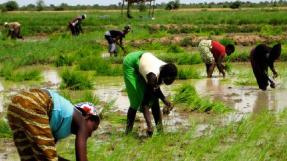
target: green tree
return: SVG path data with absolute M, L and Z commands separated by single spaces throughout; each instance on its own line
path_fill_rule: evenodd
M 230 4 L 230 8 L 235 9 L 236 9 L 240 8 L 241 4 L 241 2 L 240 1 L 236 1 Z
M 167 10 L 174 10 L 179 8 L 180 6 L 180 1 L 178 0 L 174 0 L 176 1 L 172 1 L 168 2 L 165 8 Z
M 138 9 L 140 12 L 143 12 L 147 10 L 147 8 L 144 2 L 141 2 L 140 4 L 139 2 Z
M 45 4 L 43 0 L 37 0 L 36 3 L 37 11 L 42 11 L 44 8 Z
M 4 10 L 11 11 L 17 10 L 19 7 L 16 1 L 9 1 L 5 3 L 4 6 Z

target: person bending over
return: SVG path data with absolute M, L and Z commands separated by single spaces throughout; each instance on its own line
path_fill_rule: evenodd
M 281 45 L 280 43 L 275 45 L 271 48 L 264 44 L 260 44 L 251 50 L 250 57 L 252 68 L 257 81 L 257 83 L 260 89 L 265 90 L 266 90 L 270 82 L 270 88 L 275 88 L 275 82 L 268 75 L 268 67 L 270 68 L 273 73 L 273 78 L 275 78 L 279 75 L 275 69 L 274 64 L 275 60 L 279 58 L 281 54 Z
M 222 64 L 225 57 L 230 55 L 234 52 L 235 48 L 234 45 L 230 44 L 229 44 L 225 46 L 218 42 L 219 41 L 209 40 L 201 40 L 198 47 L 200 52 L 201 58 L 202 59 L 206 66 L 207 77 L 210 78 L 211 78 L 215 67 L 216 66 L 221 74 L 225 77 L 225 66 Z
M 152 111 L 152 112 L 156 126 L 159 131 L 162 131 L 162 113 L 160 109 L 159 103 L 159 99 L 161 99 L 165 105 L 171 109 L 172 104 L 168 101 L 161 91 L 160 86 L 162 84 L 171 85 L 176 78 L 177 74 L 177 67 L 173 64 L 164 62 L 159 59 L 149 52 L 137 51 L 128 54 L 124 59 L 123 63 L 124 79 L 127 91 L 130 104 L 127 115 L 127 121 L 126 134 L 130 133 L 132 130 L 136 114 L 138 110 L 142 112 L 146 121 L 147 127 L 147 133 L 150 137 L 153 133 L 153 128 L 151 122 L 149 110 L 150 106 Z
M 97 129 L 100 122 L 99 116 L 94 105 L 90 103 L 82 103 L 74 105 L 56 92 L 51 90 L 41 89 L 30 89 L 21 91 L 11 97 L 11 101 L 8 105 L 8 109 L 7 116 L 9 125 L 12 130 L 14 142 L 21 160 L 37 160 L 42 161 L 61 160 L 65 160 L 57 155 L 56 148 L 56 144 L 58 140 L 65 138 L 71 134 L 75 134 L 76 138 L 75 142 L 76 160 L 81 161 L 87 161 L 87 139 L 91 136 L 93 131 Z

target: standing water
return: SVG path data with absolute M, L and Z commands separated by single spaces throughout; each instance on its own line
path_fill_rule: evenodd
M 214 100 L 218 100 L 222 101 L 231 107 L 242 113 L 254 112 L 257 113 L 265 109 L 276 111 L 280 111 L 287 106 L 286 96 L 287 94 L 287 90 L 279 88 L 277 89 L 269 89 L 266 91 L 262 91 L 256 87 L 244 86 L 240 87 L 231 85 L 222 84 L 219 78 L 213 78 L 211 79 L 204 79 L 197 82 L 195 86 L 200 95 L 209 97 Z
M 43 73 L 44 81 L 48 83 L 48 85 L 54 87 L 58 87 L 61 82 L 61 79 L 58 74 L 57 70 L 45 70 Z

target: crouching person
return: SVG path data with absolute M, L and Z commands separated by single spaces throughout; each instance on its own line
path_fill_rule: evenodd
M 9 22 L 11 23 L 5 22 L 4 24 L 5 28 L 9 29 L 8 30 L 8 34 L 6 35 L 12 39 L 16 39 L 16 38 L 20 39 L 24 39 L 22 35 L 21 34 L 21 24 L 18 22 Z
M 176 78 L 177 74 L 177 69 L 175 65 L 170 63 L 166 63 L 162 61 L 156 57 L 152 54 L 147 52 L 137 51 L 138 52 L 129 53 L 124 59 L 123 63 L 124 79 L 127 91 L 130 104 L 127 115 L 127 121 L 126 134 L 130 133 L 132 130 L 136 114 L 138 110 L 142 112 L 144 116 L 147 126 L 147 135 L 150 136 L 153 134 L 153 129 L 150 116 L 149 109 L 151 108 L 155 123 L 159 131 L 162 131 L 162 113 L 160 109 L 159 103 L 159 99 L 161 99 L 165 105 L 171 109 L 172 105 L 166 98 L 163 94 L 160 88 L 161 84 L 171 85 Z
M 7 115 L 10 128 L 12 129 L 14 141 L 21 159 L 22 160 L 39 160 L 44 161 L 49 160 L 65 160 L 58 156 L 56 150 L 56 142 L 72 134 L 76 134 L 75 146 L 76 156 L 76 160 L 87 161 L 87 140 L 91 135 L 93 131 L 97 129 L 100 122 L 100 120 L 95 108 L 91 103 L 83 103 L 75 105 L 54 91 L 43 89 L 31 89 L 29 90 L 22 91 L 11 97 L 11 101 L 8 106 L 8 111 Z
M 252 68 L 257 81 L 257 83 L 260 89 L 265 90 L 266 90 L 270 82 L 270 88 L 275 88 L 275 83 L 268 75 L 268 67 L 270 68 L 273 73 L 273 78 L 275 78 L 279 75 L 275 69 L 274 64 L 275 60 L 279 58 L 281 54 L 281 45 L 280 43 L 275 45 L 271 48 L 264 44 L 260 44 L 255 47 L 255 48 L 251 50 L 250 57 Z

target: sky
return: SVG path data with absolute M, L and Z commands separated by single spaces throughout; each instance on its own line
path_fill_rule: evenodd
M 94 4 L 104 5 L 117 4 L 123 0 L 56 0 L 58 1 L 52 0 L 44 0 L 45 4 L 46 5 L 55 4 L 53 5 L 58 5 L 62 3 L 66 3 L 70 5 L 79 5 L 77 4 L 84 5 L 96 5 Z M 233 1 L 237 1 L 235 0 L 180 0 L 180 3 L 187 3 L 187 4 L 191 3 L 208 2 L 216 2 Z M 14 0 L 21 6 L 29 4 L 36 4 L 36 1 L 38 0 Z M 167 2 L 171 0 L 156 0 L 156 4 L 157 3 Z M 7 2 L 9 0 L 0 0 L 0 4 L 3 3 Z M 264 1 L 266 0 L 251 0 L 249 1 L 254 2 Z M 243 0 L 246 1 L 248 0 Z

